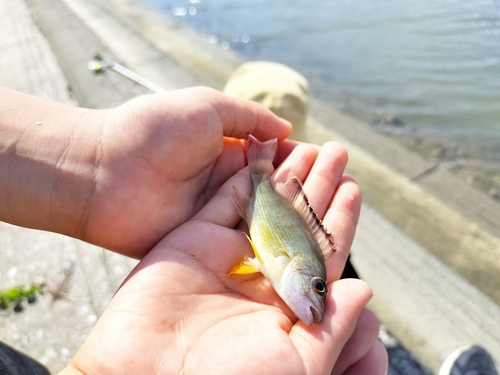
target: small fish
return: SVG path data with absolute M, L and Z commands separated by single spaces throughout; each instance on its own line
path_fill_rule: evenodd
M 277 147 L 277 138 L 262 143 L 250 135 L 248 141 L 248 161 L 253 190 L 251 199 L 235 187 L 235 204 L 240 214 L 248 224 L 250 236 L 248 237 L 256 258 L 245 257 L 230 270 L 228 277 L 235 274 L 248 274 L 260 272 L 268 279 L 276 291 L 297 317 L 307 325 L 323 321 L 326 296 L 328 291 L 326 270 L 324 260 L 335 251 L 333 236 L 326 231 L 321 222 L 310 206 L 299 181 L 296 176 L 274 189 L 270 181 L 270 176 L 274 169 L 272 163 Z

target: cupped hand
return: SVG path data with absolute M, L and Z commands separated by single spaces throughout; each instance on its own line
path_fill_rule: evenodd
M 261 139 L 278 138 L 283 139 L 291 132 L 290 125 L 256 103 L 230 97 L 209 88 L 192 88 L 159 95 L 150 95 L 137 98 L 115 109 L 108 110 L 99 129 L 99 140 L 96 146 L 96 170 L 94 174 L 94 186 L 83 216 L 84 222 L 80 237 L 86 241 L 139 259 L 164 236 L 198 212 L 228 178 L 245 166 L 245 148 L 239 141 L 223 137 L 246 139 L 250 132 Z
M 386 351 L 376 341 L 378 324 L 372 313 L 364 309 L 372 293 L 368 285 L 360 280 L 338 280 L 353 239 L 360 208 L 360 192 L 355 182 L 342 174 L 346 160 L 345 151 L 338 145 L 329 143 L 320 149 L 312 146 L 298 145 L 281 142 L 280 155 L 290 154 L 273 176 L 275 182 L 281 182 L 293 175 L 300 179 L 313 206 L 337 239 L 337 252 L 326 261 L 329 287 L 324 321 L 309 327 L 296 320 L 262 275 L 227 277 L 228 270 L 245 254 L 251 255 L 252 250 L 239 225 L 240 219 L 233 204 L 233 185 L 243 191 L 251 189 L 246 167 L 229 179 L 200 211 L 161 240 L 143 259 L 120 288 L 88 338 L 64 373 L 103 374 L 333 374 L 385 374 L 387 367 Z

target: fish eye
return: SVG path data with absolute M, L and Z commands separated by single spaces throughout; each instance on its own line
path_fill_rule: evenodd
M 322 279 L 318 277 L 314 277 L 311 282 L 313 290 L 319 295 L 323 297 L 327 294 L 328 290 L 327 283 Z

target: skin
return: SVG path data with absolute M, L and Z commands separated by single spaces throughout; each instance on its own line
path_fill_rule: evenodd
M 340 250 L 326 262 L 330 289 L 323 323 L 308 327 L 297 321 L 262 276 L 245 280 L 225 277 L 231 266 L 245 254 L 251 255 L 251 249 L 239 226 L 240 219 L 232 203 L 233 185 L 249 193 L 250 184 L 245 164 L 245 141 L 223 137 L 246 138 L 249 132 L 262 140 L 287 137 L 289 126 L 255 103 L 229 98 L 213 90 L 196 88 L 166 94 L 141 97 L 114 109 L 98 111 L 70 107 L 21 94 L 7 89 L 0 89 L 0 219 L 18 225 L 66 234 L 142 260 L 120 288 L 91 333 L 63 374 L 138 374 L 239 373 L 364 374 L 384 374 L 387 370 L 387 354 L 377 341 L 378 323 L 373 314 L 364 308 L 371 295 L 370 286 L 359 280 L 338 280 L 350 248 L 359 214 L 361 198 L 357 184 L 343 172 L 348 155 L 340 145 L 331 143 L 321 147 L 284 142 L 280 144 L 277 161 L 282 164 L 273 176 L 275 182 L 283 182 L 293 175 L 300 179 L 316 212 L 334 232 Z
M 7 89 L 0 89 L 0 200 L 8 204 L 0 206 L 0 220 L 19 225 L 62 233 L 139 259 L 164 236 L 196 213 L 215 193 L 221 184 L 245 165 L 245 151 L 241 143 L 228 140 L 222 136 L 245 138 L 250 131 L 263 139 L 274 137 L 282 139 L 290 133 L 289 125 L 254 103 L 229 98 L 213 90 L 200 88 L 193 90 L 182 90 L 173 94 L 142 96 L 115 109 L 103 111 L 75 108 L 18 93 Z

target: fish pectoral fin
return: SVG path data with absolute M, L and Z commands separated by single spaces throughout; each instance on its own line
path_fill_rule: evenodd
M 230 270 L 227 276 L 229 277 L 236 274 L 240 275 L 247 274 L 251 274 L 260 272 L 260 266 L 256 258 L 250 258 L 247 256 L 245 256 Z

